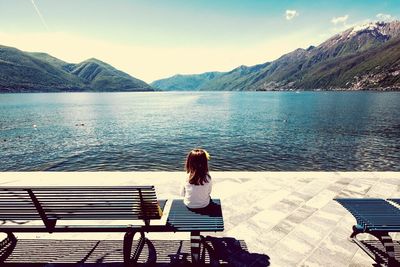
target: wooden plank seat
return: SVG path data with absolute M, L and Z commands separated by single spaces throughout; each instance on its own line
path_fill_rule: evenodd
M 400 209 L 388 200 L 375 198 L 339 198 L 334 199 L 350 212 L 356 218 L 356 225 L 353 226 L 353 231 L 350 238 L 373 259 L 379 264 L 386 264 L 389 266 L 400 266 L 400 259 L 397 251 L 395 251 L 396 246 L 389 234 L 391 232 L 400 232 Z M 384 252 L 385 258 L 375 253 L 369 244 L 373 243 L 357 239 L 357 235 L 362 233 L 370 234 L 375 237 L 381 244 L 379 249 L 384 248 Z
M 161 219 L 163 209 L 167 201 L 157 200 L 154 186 L 87 186 L 83 187 L 73 186 L 63 187 L 57 186 L 49 187 L 0 187 L 0 221 L 4 221 L 0 227 L 0 231 L 7 233 L 7 238 L 2 242 L 4 247 L 13 248 L 12 241 L 17 241 L 13 233 L 20 232 L 46 232 L 50 233 L 59 232 L 124 232 L 123 252 L 124 256 L 124 262 L 128 265 L 133 264 L 137 261 L 145 243 L 145 232 L 191 232 L 192 239 L 192 257 L 194 261 L 198 260 L 199 254 L 200 231 L 223 231 L 223 223 L 220 203 L 217 199 L 210 214 L 203 210 L 196 212 L 182 206 L 182 200 L 173 200 L 170 212 L 165 225 L 154 225 L 150 222 Z M 132 254 L 133 239 L 136 233 L 140 234 L 139 241 Z M 126 223 L 118 224 L 102 224 L 97 221 L 109 221 L 126 221 Z M 23 221 L 42 220 L 42 225 L 32 225 Z M 83 225 L 73 222 L 87 220 L 92 223 Z M 0 248 L 0 252 L 4 250 L 2 255 L 8 255 L 6 249 Z M 63 224 L 56 224 L 62 220 Z M 0 255 L 0 261 L 4 260 Z
M 172 203 L 171 210 L 169 214 L 167 224 L 174 228 L 175 231 L 207 231 L 211 232 L 222 231 L 224 230 L 224 225 L 223 220 L 220 199 L 213 199 L 209 206 L 205 209 L 188 209 L 181 199 L 178 200 L 173 200 Z

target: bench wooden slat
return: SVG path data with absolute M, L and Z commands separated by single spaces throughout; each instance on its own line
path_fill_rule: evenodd
M 154 186 L 146 186 L 142 185 L 144 186 L 28 186 L 30 187 L 22 186 L 14 186 L 8 187 L 2 186 L 1 185 L 0 190 L 5 191 L 15 191 L 19 190 L 22 191 L 30 189 L 35 190 L 39 190 L 37 189 L 43 190 L 60 191 L 67 190 L 71 190 L 73 189 L 78 191 L 91 190 L 104 190 L 102 189 L 111 190 L 122 190 L 126 191 L 127 190 L 140 189 L 144 190 L 148 189 L 150 190 L 154 190 Z
M 47 217 L 52 218 L 77 220 L 84 219 L 122 219 L 131 218 L 132 220 L 139 219 L 160 219 L 160 214 L 154 186 L 130 186 L 126 187 L 104 186 L 106 187 L 92 186 L 79 187 L 77 186 L 55 187 L 48 187 L 0 187 L 0 219 L 3 220 L 33 219 L 42 218 L 43 220 Z
M 216 199 L 213 199 L 213 204 L 206 210 L 199 209 L 199 210 L 188 209 L 182 200 L 173 200 L 169 214 L 168 218 L 167 223 L 168 224 L 178 231 L 197 231 L 200 229 L 203 231 L 223 231 L 224 227 L 220 200 Z
M 58 196 L 45 197 L 37 196 L 38 199 L 45 200 L 54 201 L 54 200 L 58 201 L 71 200 L 80 200 L 85 201 L 89 200 L 93 201 L 98 200 L 126 200 L 139 201 L 135 199 L 139 197 L 139 196 L 134 195 L 118 196 L 113 196 L 115 197 L 105 195 L 101 195 L 81 196 L 83 197 L 78 196 L 60 195 L 56 195 Z M 30 199 L 26 197 L 17 196 L 15 197 L 9 197 L 0 199 L 0 202 L 5 202 L 18 199 L 19 201 L 23 201 L 23 200 L 27 201 Z M 148 196 L 143 196 L 142 199 L 148 201 L 154 201 L 156 200 L 156 196 L 146 197 Z
M 0 207 L 0 220 L 36 220 L 42 218 L 37 212 L 37 208 L 32 202 L 32 193 L 36 199 L 45 214 L 49 219 L 53 218 L 67 220 L 87 220 L 128 219 L 133 220 L 140 219 L 147 220 L 160 218 L 160 211 L 155 192 L 154 186 L 136 187 L 115 187 L 16 187 L 10 188 L 0 187 Z M 167 225 L 159 228 L 151 228 L 151 230 L 160 231 L 222 231 L 224 227 L 222 215 L 221 205 L 219 200 L 215 199 L 209 214 L 205 214 L 198 210 L 187 209 L 182 200 L 173 200 L 167 221 Z M 11 208 L 5 206 L 11 203 L 17 203 L 19 204 Z M 53 230 L 58 230 L 62 229 L 68 232 L 68 229 L 60 228 L 56 226 Z M 102 227 L 98 229 L 110 229 Z M 76 229 L 81 229 L 78 225 Z M 101 192 L 107 192 L 102 195 Z M 94 194 L 90 194 L 93 190 Z M 27 194 L 31 191 L 31 195 Z
M 369 198 L 358 199 L 350 198 L 342 198 L 338 199 L 334 199 L 338 202 L 350 212 L 356 219 L 358 224 L 368 229 L 373 230 L 378 227 L 380 231 L 387 228 L 400 230 L 400 210 L 388 202 L 383 199 Z
M 117 203 L 115 204 L 122 203 L 136 203 L 130 200 L 119 200 L 101 201 L 92 200 L 94 201 L 89 200 L 81 200 L 83 201 L 75 200 L 64 200 L 60 201 L 56 200 L 50 200 L 52 201 L 47 200 L 47 201 L 43 203 L 46 204 L 48 203 L 49 205 L 56 204 L 74 203 L 76 204 L 83 203 L 81 204 L 100 203 Z M 156 203 L 156 201 L 152 201 L 154 200 L 150 201 L 146 201 L 146 202 L 151 203 Z M 22 202 L 22 201 L 18 203 L 24 203 L 26 204 L 30 202 L 25 201 Z M 12 201 L 8 201 L 5 203 L 12 203 Z M 140 202 L 135 202 L 138 203 Z

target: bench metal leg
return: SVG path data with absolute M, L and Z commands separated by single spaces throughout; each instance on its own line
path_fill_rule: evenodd
M 145 237 L 144 232 L 140 232 L 141 237 L 140 238 L 138 242 L 138 244 L 135 249 L 134 254 L 132 258 L 132 261 L 136 264 L 142 251 L 144 247 L 145 241 Z
M 356 236 L 357 235 L 364 232 L 363 228 L 359 227 L 358 225 L 354 225 L 352 228 L 353 231 L 351 235 L 350 236 L 351 239 L 355 238 Z
M 135 231 L 127 231 L 124 236 L 123 248 L 123 252 L 124 262 L 125 266 L 132 266 L 136 264 L 139 258 L 140 254 L 143 249 L 145 242 L 145 237 L 144 232 L 140 232 L 141 237 L 140 238 L 134 252 L 132 257 L 131 258 L 132 250 L 133 238 L 137 232 Z
M 198 231 L 192 231 L 191 234 L 191 251 L 192 263 L 195 264 L 199 264 L 200 256 L 200 245 L 201 241 L 200 232 Z

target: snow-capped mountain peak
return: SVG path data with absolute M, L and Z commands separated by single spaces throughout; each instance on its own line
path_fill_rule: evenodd
M 349 37 L 350 37 L 362 32 L 371 32 L 376 34 L 377 35 L 381 35 L 386 36 L 387 34 L 386 30 L 385 32 L 385 26 L 388 24 L 384 22 L 370 22 L 368 23 L 362 24 L 354 26 L 348 36 Z

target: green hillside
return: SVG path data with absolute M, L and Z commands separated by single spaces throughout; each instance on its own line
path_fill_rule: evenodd
M 37 53 L 25 52 L 12 47 L 0 46 L 0 92 L 59 92 L 98 91 L 153 91 L 153 89 L 146 83 L 112 67 L 105 63 L 95 59 L 91 59 L 78 64 L 68 63 L 44 53 Z
M 201 85 L 220 76 L 223 73 L 219 72 L 207 72 L 202 74 L 184 75 L 179 74 L 172 77 L 155 81 L 150 85 L 153 87 L 159 89 L 171 91 L 174 90 L 186 91 L 189 90 L 198 90 Z
M 75 76 L 43 60 L 14 48 L 2 46 L 0 46 L 0 92 L 20 92 L 41 91 L 45 92 L 72 91 L 81 91 L 86 89 L 85 85 Z
M 75 75 L 83 80 L 89 84 L 90 88 L 94 91 L 147 91 L 152 90 L 150 86 L 144 82 L 116 69 L 110 65 L 99 60 L 93 58 L 85 61 L 76 65 L 72 68 L 71 73 Z

